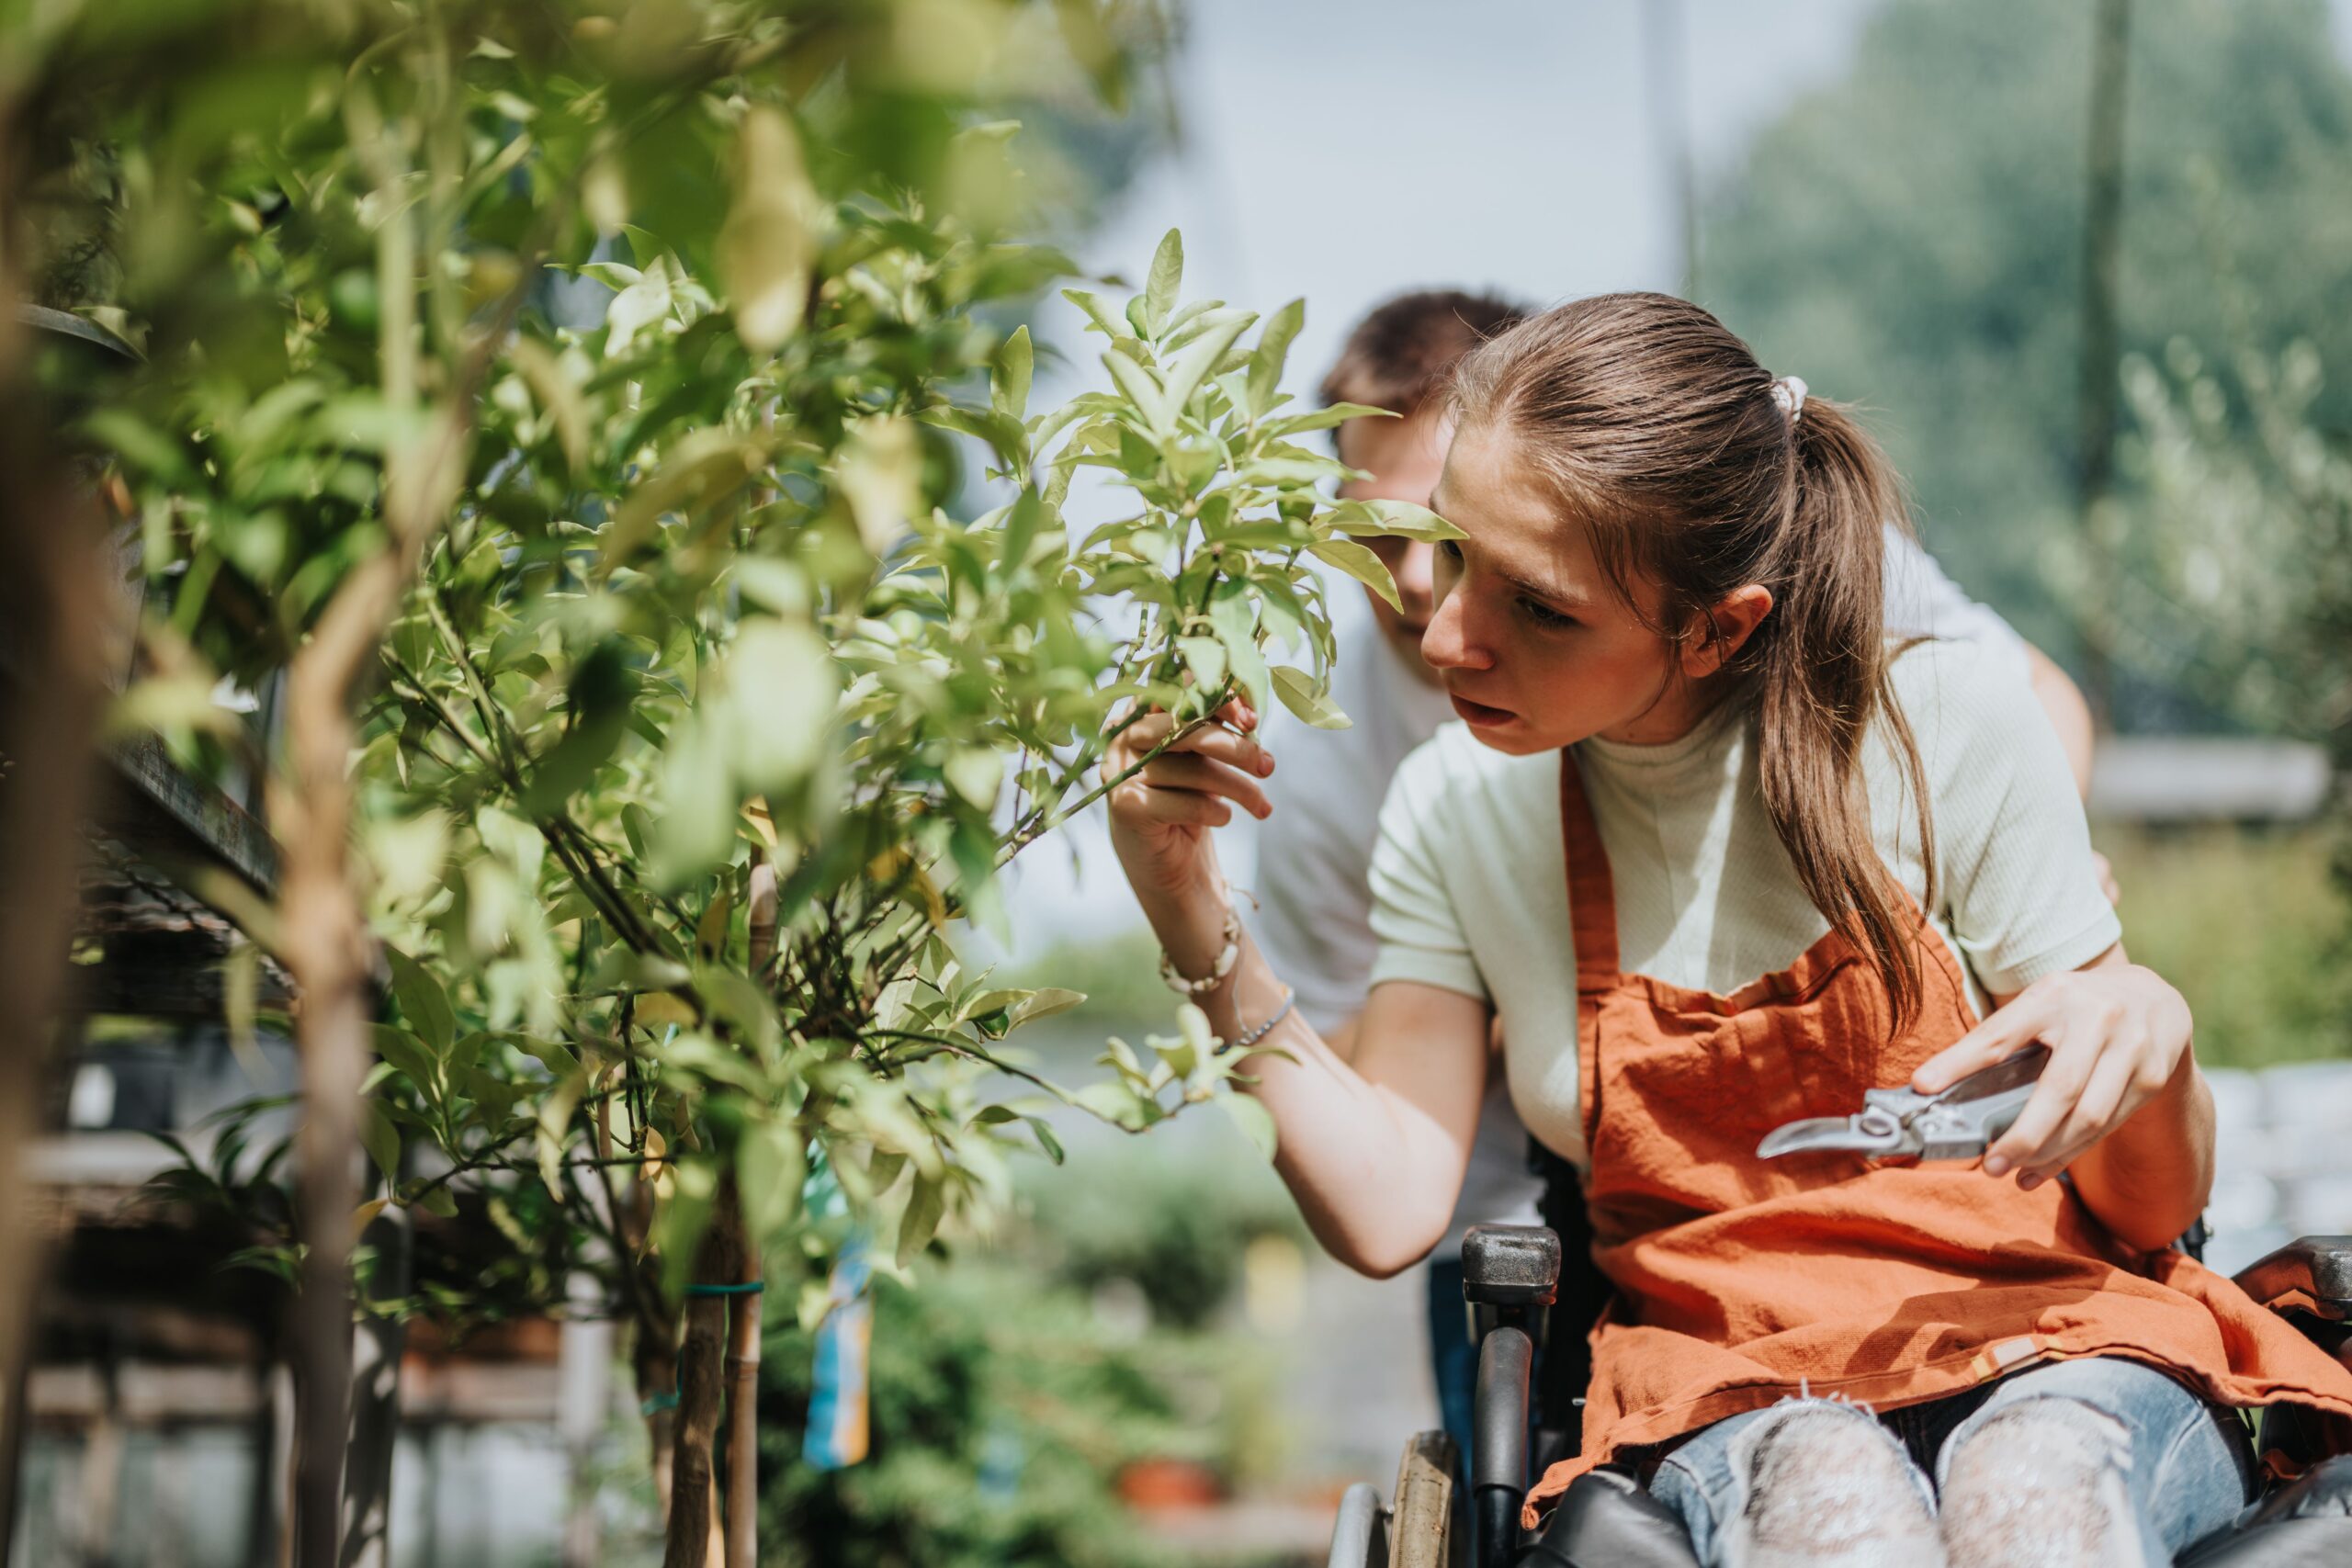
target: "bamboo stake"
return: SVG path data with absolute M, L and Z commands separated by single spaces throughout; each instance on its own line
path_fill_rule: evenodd
M 757 1400 L 764 1297 L 755 1289 L 732 1298 L 727 1370 L 729 1384 L 729 1485 L 725 1568 L 755 1568 L 757 1554 Z M 750 965 L 754 976 L 763 974 L 775 950 L 777 916 L 776 876 L 773 866 L 763 861 L 752 869 L 747 912 Z M 759 1284 L 763 1280 L 763 1262 L 755 1238 L 744 1235 L 739 1244 L 738 1283 Z
M 715 1521 L 714 1443 L 720 1423 L 723 1390 L 722 1359 L 728 1334 L 728 1296 L 688 1294 L 678 1375 L 679 1399 L 673 1448 L 672 1497 L 662 1568 L 707 1568 Z M 730 1173 L 720 1180 L 711 1221 L 697 1249 L 693 1276 L 697 1282 L 729 1283 L 739 1277 L 741 1226 L 736 1184 Z

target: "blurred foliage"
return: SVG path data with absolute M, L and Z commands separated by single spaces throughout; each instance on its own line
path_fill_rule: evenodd
M 1098 940 L 1074 939 L 1060 942 L 1032 960 L 1023 960 L 1019 977 L 1025 983 L 1043 984 L 1045 977 L 1085 993 L 1087 1000 L 1067 1015 L 1067 1022 L 1099 1033 L 1135 1027 L 1165 1015 L 1170 992 L 1158 973 L 1159 949 L 1148 928 L 1139 925 Z
M 2183 338 L 2168 344 L 2160 361 L 2134 355 L 2124 366 L 2125 389 L 2136 424 L 2122 448 L 2123 467 L 2139 479 L 2144 500 L 2102 523 L 2106 536 L 2086 552 L 2082 573 L 2098 570 L 2123 649 L 2133 662 L 2270 730 L 2329 739 L 2338 768 L 2352 767 L 2352 453 L 2317 414 L 2328 386 L 2320 352 L 2312 340 L 2298 338 L 2275 355 L 2245 346 L 2217 365 Z
M 1100 1325 L 1084 1293 L 1044 1281 L 1028 1269 L 968 1258 L 919 1292 L 877 1281 L 868 1382 L 872 1447 L 866 1461 L 845 1470 L 823 1472 L 798 1463 L 798 1434 L 811 1388 L 813 1337 L 786 1324 L 772 1330 L 763 1367 L 763 1535 L 771 1562 L 813 1565 L 841 1562 L 924 1568 L 997 1568 L 997 1564 L 1133 1568 L 1170 1562 L 1118 1498 L 1114 1482 L 1123 1464 L 1159 1456 L 1215 1459 L 1205 1433 L 1185 1419 L 1164 1380 L 1172 1346 L 1160 1337 L 1124 1342 Z
M 2352 1055 L 2352 941 L 2347 941 L 2343 899 L 2328 871 L 2329 829 L 2318 827 L 2254 831 L 2223 825 L 2188 829 L 2153 830 L 2100 823 L 2097 841 L 2109 859 L 2123 897 L 2120 909 L 2131 954 L 2181 988 L 2195 1016 L 2197 1055 L 2207 1066 L 2254 1069 L 2278 1062 Z
M 383 1203 L 482 1213 L 513 1247 L 498 1311 L 587 1270 L 645 1330 L 664 1325 L 729 1185 L 786 1317 L 814 1321 L 830 1258 L 852 1232 L 880 1237 L 875 1267 L 905 1281 L 939 1232 L 1002 1204 L 1009 1153 L 1061 1150 L 1039 1111 L 1064 1102 L 1129 1132 L 1215 1101 L 1265 1146 L 1272 1126 L 1193 1009 L 1137 1050 L 1114 1040 L 1101 1080 L 1068 1090 L 997 1057 L 1001 1038 L 1082 999 L 1067 987 L 1007 987 L 958 956 L 959 921 L 1001 926 L 997 871 L 1114 784 L 1096 767 L 1121 713 L 1159 704 L 1196 728 L 1235 693 L 1332 726 L 1323 562 L 1394 594 L 1361 535 L 1451 533 L 1421 508 L 1321 499 L 1343 468 L 1299 440 L 1363 410 L 1295 411 L 1277 387 L 1302 303 L 1267 316 L 1182 297 L 1182 245 L 1171 231 L 1131 299 L 1068 290 L 1102 339 L 1108 388 L 1033 413 L 1030 334 L 993 327 L 1070 264 L 1028 243 L 1069 186 L 1022 157 L 1007 111 L 1126 100 L 1131 49 L 1155 8 L 1081 0 L 684 0 L 629 7 L 224 2 L 175 7 L 52 6 L 10 24 L 12 116 L 45 128 L 56 200 L 26 223 L 146 356 L 86 423 L 127 482 L 151 584 L 143 667 L 116 717 L 196 755 L 273 769 L 276 826 L 299 832 L 312 788 L 220 719 L 218 677 L 254 683 L 356 635 L 368 650 L 353 773 L 360 874 L 390 990 L 361 1129 Z M 1101 468 L 1112 519 L 1080 534 L 1061 514 L 1076 469 Z M 778 890 L 773 956 L 749 925 L 763 870 Z M 819 1213 L 800 1202 L 808 1170 L 830 1171 L 847 1201 Z M 427 1303 L 456 1317 L 484 1304 L 461 1279 Z M 1009 1071 L 1038 1092 L 1025 1104 L 982 1098 Z M 238 910 L 266 946 L 275 916 Z
M 1188 1330 L 1205 1328 L 1242 1286 L 1247 1246 L 1260 1236 L 1285 1235 L 1305 1248 L 1313 1244 L 1287 1189 L 1262 1166 L 1188 1151 L 1140 1145 L 1105 1153 L 1093 1166 L 1098 1179 L 1088 1182 L 1034 1180 L 1023 1183 L 1033 1208 L 1020 1245 L 1056 1278 L 1091 1291 L 1117 1280 L 1133 1284 L 1158 1325 Z
M 2074 646 L 2075 582 L 2052 547 L 2075 535 L 2082 238 L 2093 6 L 2052 7 L 2027 0 L 1894 0 L 1867 24 L 1846 77 L 1798 102 L 1718 184 L 1705 213 L 1702 276 L 1705 300 L 1754 345 L 1765 364 L 1883 411 L 1875 426 L 1915 488 L 1928 541 L 1958 578 L 2063 660 Z M 2174 336 L 2277 356 L 2300 336 L 2330 366 L 2352 358 L 2352 88 L 2320 0 L 2141 0 L 2132 7 L 2119 326 L 2126 350 L 2157 359 Z M 2322 427 L 2342 429 L 2352 413 L 2352 385 L 2324 389 L 2309 411 Z M 2161 670 L 2143 675 L 2125 721 L 2166 718 Z M 2223 272 L 2240 279 L 2244 319 L 2213 282 Z M 2208 367 L 2235 400 L 2238 364 Z

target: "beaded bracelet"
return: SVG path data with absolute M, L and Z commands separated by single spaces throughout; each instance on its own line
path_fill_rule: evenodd
M 1159 963 L 1159 976 L 1170 988 L 1189 998 L 1196 998 L 1216 988 L 1233 971 L 1238 960 L 1241 931 L 1237 916 L 1228 905 L 1223 926 L 1224 944 L 1216 955 L 1209 974 L 1198 979 L 1189 979 L 1178 972 L 1171 959 L 1163 949 Z

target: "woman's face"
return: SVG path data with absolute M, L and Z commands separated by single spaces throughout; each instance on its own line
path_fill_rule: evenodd
M 1454 434 L 1431 506 L 1468 536 L 1439 547 L 1435 569 L 1436 608 L 1421 642 L 1422 656 L 1442 681 L 1457 714 L 1483 743 L 1508 753 L 1531 755 L 1595 736 L 1636 743 L 1660 743 L 1686 733 L 1706 706 L 1667 640 L 1643 622 L 1656 622 L 1662 597 L 1657 584 L 1636 574 L 1626 585 L 1642 611 L 1619 597 L 1596 561 L 1587 528 L 1512 462 L 1509 436 L 1474 425 Z

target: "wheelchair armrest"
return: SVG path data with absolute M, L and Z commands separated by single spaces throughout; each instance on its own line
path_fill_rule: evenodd
M 2275 1310 L 2300 1310 L 2339 1324 L 2352 1319 L 2352 1235 L 2305 1236 L 2275 1250 L 2239 1272 L 2233 1280 L 2256 1303 Z
M 1651 1496 L 1631 1474 L 1606 1465 L 1579 1477 L 1558 1500 L 1537 1545 L 1520 1560 L 1523 1568 L 1700 1568 L 1680 1514 Z
M 1549 1306 L 1555 1302 L 1560 1276 L 1562 1255 L 1560 1237 L 1545 1226 L 1477 1224 L 1466 1231 L 1462 1248 L 1465 1301 L 1473 1306 L 1517 1308 Z

